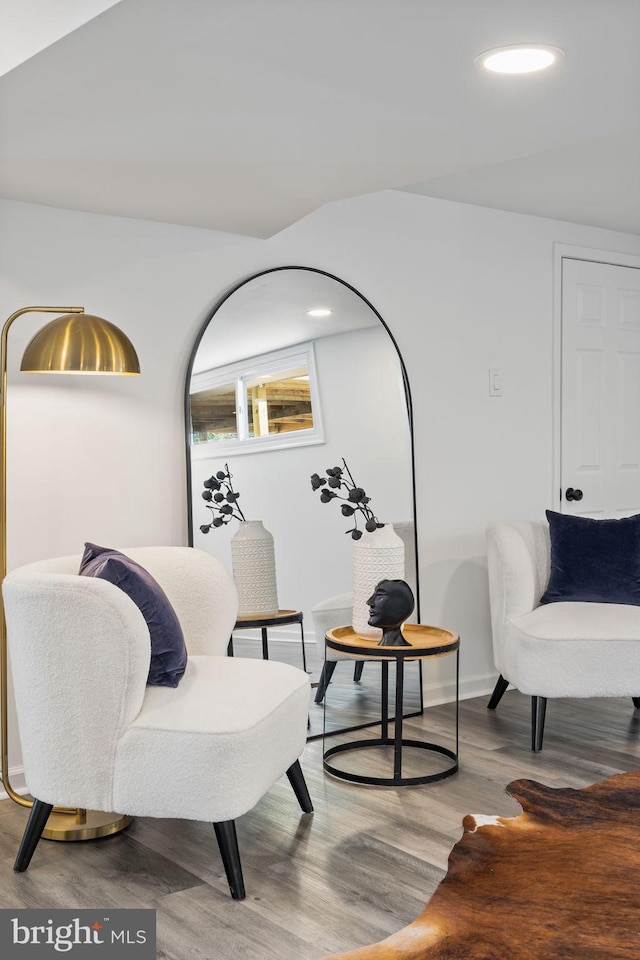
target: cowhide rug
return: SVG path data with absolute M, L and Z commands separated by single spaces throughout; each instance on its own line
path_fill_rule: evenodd
M 522 805 L 523 813 L 516 818 L 463 818 L 464 834 L 450 854 L 448 871 L 422 914 L 404 929 L 379 943 L 339 955 L 340 960 L 567 960 L 639 960 L 640 948 L 640 771 L 617 775 L 584 789 L 554 789 L 529 780 L 514 780 L 506 790 Z

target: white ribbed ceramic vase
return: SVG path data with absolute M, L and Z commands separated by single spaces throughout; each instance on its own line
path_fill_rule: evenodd
M 231 541 L 233 577 L 237 589 L 239 601 L 238 618 L 253 615 L 268 615 L 278 613 L 278 604 L 274 544 L 272 534 L 264 528 L 262 521 L 241 521 L 238 529 Z
M 386 524 L 371 533 L 364 532 L 362 537 L 354 542 L 352 574 L 353 606 L 352 625 L 356 633 L 374 639 L 379 639 L 383 632 L 378 628 L 371 627 L 368 623 L 370 612 L 367 602 L 379 581 L 385 579 L 404 579 L 404 542 L 395 532 L 391 524 Z

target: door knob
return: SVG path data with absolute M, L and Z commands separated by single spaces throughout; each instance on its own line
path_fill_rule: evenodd
M 567 501 L 578 501 L 582 500 L 583 496 L 582 490 L 570 487 L 566 488 L 565 497 Z

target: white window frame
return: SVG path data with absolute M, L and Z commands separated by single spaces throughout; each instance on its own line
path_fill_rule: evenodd
M 193 375 L 191 379 L 191 394 L 227 384 L 235 383 L 238 437 L 234 439 L 194 443 L 190 441 L 191 455 L 197 461 L 220 455 L 240 455 L 324 443 L 324 432 L 322 423 L 314 347 L 311 341 L 259 356 Z M 247 381 L 265 375 L 271 375 L 287 368 L 305 365 L 308 371 L 312 412 L 314 424 L 313 428 L 259 437 L 248 437 L 248 410 L 246 388 Z

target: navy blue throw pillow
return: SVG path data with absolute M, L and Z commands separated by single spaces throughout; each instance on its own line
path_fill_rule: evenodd
M 551 544 L 551 568 L 549 584 L 540 602 L 577 601 L 640 605 L 640 514 L 628 518 L 599 520 L 562 514 L 547 510 L 546 515 L 549 523 Z
M 185 672 L 187 661 L 187 652 L 182 629 L 176 614 L 166 594 L 149 572 L 129 557 L 114 549 L 101 547 L 91 543 L 86 543 L 79 571 L 81 575 L 102 578 L 122 589 L 139 608 L 148 626 L 151 642 L 151 659 L 147 684 L 176 687 Z

